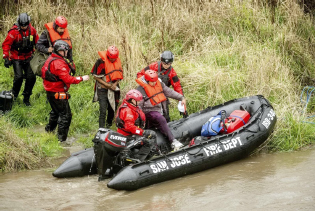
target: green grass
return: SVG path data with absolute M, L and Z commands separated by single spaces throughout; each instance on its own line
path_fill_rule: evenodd
M 314 143 L 315 135 L 314 131 L 315 129 L 315 124 L 309 124 L 302 121 L 308 121 L 302 118 L 296 118 L 296 116 L 290 114 L 283 119 L 280 119 L 277 124 L 277 129 L 272 142 L 270 142 L 268 148 L 272 151 L 291 151 L 301 149 L 301 148 Z

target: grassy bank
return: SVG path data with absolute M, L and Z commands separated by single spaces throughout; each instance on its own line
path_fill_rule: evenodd
M 293 0 L 283 0 L 274 8 L 265 3 L 247 0 L 243 1 L 213 2 L 195 0 L 189 1 L 172 0 L 132 1 L 96 1 L 92 3 L 83 0 L 73 1 L 47 1 L 33 0 L 26 3 L 22 3 L 16 7 L 16 11 L 2 17 L 2 30 L 0 36 L 2 41 L 20 12 L 28 12 L 31 16 L 33 25 L 41 34 L 44 23 L 52 21 L 57 15 L 64 15 L 68 20 L 70 34 L 73 40 L 74 56 L 79 75 L 88 74 L 98 56 L 97 51 L 104 50 L 110 45 L 115 44 L 119 48 L 124 70 L 124 80 L 122 84 L 122 97 L 130 89 L 136 87 L 135 76 L 138 71 L 159 58 L 159 54 L 167 48 L 175 54 L 175 61 L 173 65 L 181 80 L 188 103 L 188 109 L 190 113 L 239 97 L 261 94 L 271 101 L 279 118 L 275 132 L 265 148 L 270 151 L 295 150 L 312 143 L 315 138 L 314 125 L 301 123 L 304 117 L 300 115 L 301 107 L 299 96 L 304 85 L 311 85 L 311 79 L 315 77 L 314 65 L 315 53 L 315 33 L 312 16 L 304 13 L 302 8 Z M 31 165 L 23 166 L 27 168 L 37 168 L 40 161 L 61 151 L 54 134 L 45 134 L 43 129 L 34 132 L 34 127 L 42 127 L 48 122 L 49 105 L 46 101 L 41 79 L 38 77 L 31 100 L 33 107 L 27 108 L 22 105 L 22 97 L 19 98 L 12 111 L 1 118 L 1 123 L 9 126 L 2 129 L 16 135 L 10 137 L 0 137 L 2 157 L 7 155 L 8 149 L 4 145 L 11 146 L 12 140 L 19 139 L 29 147 L 37 146 L 38 155 L 29 149 L 30 156 L 36 156 Z M 69 135 L 79 137 L 79 141 L 86 146 L 92 146 L 91 140 L 98 127 L 98 103 L 92 103 L 94 81 L 89 82 L 71 86 L 70 91 L 72 97 L 70 101 L 73 117 Z M 5 69 L 1 63 L 0 90 L 8 90 L 12 87 L 13 69 Z M 179 115 L 173 102 L 171 117 L 178 120 Z M 7 163 L 1 161 L 1 169 L 7 169 Z M 308 111 L 313 112 L 311 107 Z

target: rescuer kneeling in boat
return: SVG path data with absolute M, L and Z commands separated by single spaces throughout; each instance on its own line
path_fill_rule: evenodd
M 127 136 L 136 135 L 145 137 L 147 139 L 143 139 L 143 144 L 139 150 L 134 156 L 136 158 L 140 160 L 140 161 L 144 161 L 148 156 L 151 151 L 155 152 L 157 148 L 156 139 L 156 133 L 152 130 L 144 130 L 145 122 L 145 115 L 142 111 L 138 106 L 139 102 L 144 99 L 142 95 L 138 90 L 133 89 L 128 91 L 124 100 L 122 104 L 119 108 L 116 117 L 116 121 L 117 131 L 123 135 Z
M 162 82 L 158 78 L 157 72 L 153 70 L 146 70 L 145 75 L 135 80 L 140 86 L 136 89 L 140 91 L 144 98 L 140 103 L 139 106 L 145 114 L 147 121 L 146 129 L 147 128 L 149 129 L 156 128 L 161 131 L 161 133 L 165 135 L 169 140 L 174 151 L 178 151 L 184 145 L 178 141 L 174 136 L 171 131 L 163 114 L 166 107 L 165 102 L 166 104 L 167 97 L 175 99 L 181 102 L 186 107 L 186 100 L 183 95 L 175 91 L 168 87 Z

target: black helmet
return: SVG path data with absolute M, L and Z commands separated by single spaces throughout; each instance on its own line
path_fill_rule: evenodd
M 18 25 L 24 27 L 29 25 L 30 21 L 30 16 L 26 13 L 22 13 L 18 16 L 17 21 Z
M 58 51 L 62 51 L 66 52 L 65 51 L 70 49 L 70 46 L 65 41 L 61 40 L 57 40 L 54 45 L 54 53 L 55 53 L 59 55 Z
M 164 51 L 161 55 L 161 61 L 167 64 L 172 63 L 174 59 L 174 56 L 172 52 L 170 51 Z

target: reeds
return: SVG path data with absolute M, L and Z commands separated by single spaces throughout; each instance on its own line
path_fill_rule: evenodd
M 0 138 L 0 171 L 10 171 L 20 169 L 33 169 L 38 168 L 42 166 L 49 166 L 50 164 L 48 160 L 46 159 L 46 155 L 43 155 L 43 150 L 37 142 L 31 141 L 27 139 L 21 139 L 16 133 L 18 131 L 13 129 L 11 124 L 3 118 L 0 118 L 0 129 L 1 133 Z

